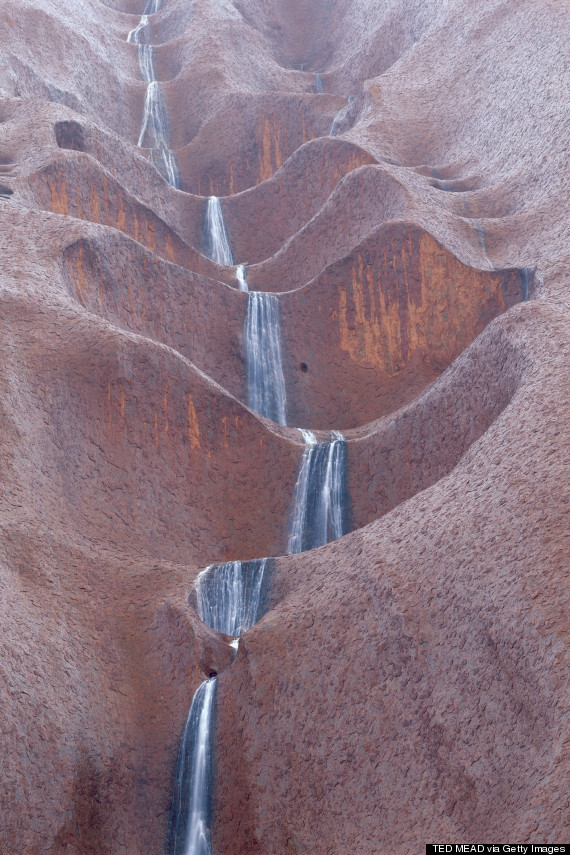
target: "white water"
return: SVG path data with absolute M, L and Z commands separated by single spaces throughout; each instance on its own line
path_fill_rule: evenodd
M 175 155 L 168 147 L 167 141 L 168 135 L 168 121 L 166 105 L 157 80 L 153 80 L 148 85 L 145 98 L 143 122 L 137 146 L 151 148 L 151 160 L 162 175 L 172 186 L 177 188 L 179 184 L 179 175 Z
M 310 430 L 299 429 L 305 445 L 302 456 L 298 475 L 294 490 L 293 501 L 293 514 L 287 551 L 288 554 L 298 553 L 303 550 L 303 538 L 309 482 L 310 465 L 312 452 L 312 447 L 317 445 L 317 438 Z
M 154 48 L 152 45 L 144 44 L 139 44 L 138 49 L 139 66 L 143 80 L 149 84 L 156 81 L 156 75 L 154 67 Z
M 142 79 L 147 83 L 142 124 L 137 146 L 151 149 L 151 160 L 163 177 L 175 188 L 179 188 L 179 172 L 174 153 L 170 149 L 168 143 L 169 131 L 167 110 L 165 101 L 157 80 L 154 64 L 154 48 L 150 41 L 152 37 L 148 15 L 156 13 L 160 6 L 160 0 L 150 0 L 138 26 L 129 32 L 127 42 L 138 45 L 138 59 Z
M 173 825 L 170 851 L 175 855 L 211 855 L 212 851 L 209 827 L 210 819 L 212 787 L 211 774 L 211 743 L 212 721 L 217 678 L 213 677 L 202 683 L 195 693 L 187 719 L 180 745 L 174 794 L 173 813 L 176 819 Z
M 194 696 L 180 745 L 172 809 L 168 851 L 173 855 L 212 855 L 210 828 L 212 801 L 212 737 L 217 677 L 213 676 L 201 684 Z M 288 553 L 298 552 L 318 546 L 343 535 L 347 529 L 343 504 L 346 493 L 346 443 L 342 434 L 333 431 L 329 442 L 319 443 L 311 430 L 299 429 L 305 445 L 294 495 L 294 510 Z M 239 636 L 258 621 L 263 610 L 263 594 L 267 581 L 268 558 L 244 562 L 234 561 L 207 567 L 196 579 L 198 614 L 207 625 L 234 638 L 232 645 L 237 652 Z
M 245 338 L 248 385 L 248 406 L 256 412 L 282 425 L 286 425 L 286 393 L 283 369 L 278 297 L 264 292 L 249 292 L 244 334 Z
M 172 807 L 168 850 L 171 855 L 212 855 L 210 824 L 212 793 L 212 749 L 211 740 L 217 677 L 213 676 L 201 684 L 194 696 L 179 748 L 175 786 Z M 255 623 L 261 616 L 264 585 L 267 580 L 268 558 L 244 562 L 237 561 L 208 566 L 196 579 L 196 590 L 199 616 L 206 624 L 216 630 L 236 637 L 232 645 L 237 650 L 238 637 Z
M 267 559 L 246 562 L 234 561 L 208 567 L 196 579 L 196 587 L 199 617 L 210 627 L 233 637 L 237 637 L 256 623 L 260 606 L 262 590 L 267 563 Z
M 244 265 L 237 265 L 236 274 L 240 290 L 249 293 L 244 330 L 248 384 L 248 405 L 256 412 L 282 425 L 286 425 L 286 392 L 283 368 L 278 298 L 274 295 L 263 292 L 249 292 Z M 217 197 L 211 196 L 208 200 L 204 228 L 206 251 L 209 257 L 218 264 L 229 266 L 234 263 L 220 201 Z
M 318 443 L 313 432 L 300 429 L 305 444 L 293 497 L 293 511 L 288 548 L 288 554 L 297 553 L 323 545 L 342 536 L 347 530 L 345 503 L 347 470 L 346 459 L 346 442 L 341 433 L 333 432 L 331 440 L 325 443 Z
M 160 115 L 165 106 L 162 99 L 158 82 L 152 80 L 147 88 L 145 100 L 142 125 L 138 142 L 138 147 L 143 147 L 144 141 L 149 133 L 152 137 L 152 145 L 147 146 L 152 148 L 157 141 L 157 135 L 160 135 L 162 122 L 162 116 Z
M 346 475 L 346 444 L 343 434 L 337 431 L 332 431 L 333 439 L 328 445 L 326 472 L 322 492 L 322 507 L 318 522 L 319 528 L 316 536 L 324 543 L 340 538 L 344 533 L 344 516 L 343 512 Z M 330 520 L 330 539 L 328 535 L 329 522 Z
M 233 258 L 223 217 L 221 206 L 218 197 L 212 196 L 208 198 L 205 227 L 205 233 L 208 256 L 215 262 L 222 265 L 229 266 L 233 266 Z
M 477 225 L 477 229 L 480 240 L 483 253 L 485 259 L 489 265 L 490 269 L 494 270 L 494 264 L 490 259 L 488 255 L 487 250 L 486 239 L 482 221 L 480 220 L 476 221 Z
M 245 265 L 238 265 L 236 269 L 236 277 L 238 281 L 239 285 L 239 290 L 244 292 L 248 292 L 249 288 L 246 279 L 245 269 Z
M 333 121 L 330 132 L 330 136 L 335 136 L 337 133 L 339 124 L 346 114 L 349 107 L 345 106 L 338 112 Z
M 343 107 L 339 111 L 334 118 L 332 123 L 330 132 L 329 136 L 334 136 L 338 133 L 338 129 L 341 122 L 346 116 L 350 107 L 351 103 L 355 100 L 355 96 L 348 96 L 348 103 Z
M 317 93 L 322 94 L 324 91 L 322 79 L 320 74 L 316 73 L 316 89 Z
M 127 38 L 127 43 L 133 43 L 138 45 L 146 42 L 146 36 L 142 37 L 149 23 L 148 15 L 144 14 L 143 15 L 137 27 L 130 31 Z

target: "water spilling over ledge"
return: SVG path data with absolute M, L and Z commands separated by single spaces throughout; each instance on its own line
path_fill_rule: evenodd
M 244 329 L 248 390 L 248 406 L 256 412 L 282 425 L 286 425 L 286 394 L 282 355 L 278 297 L 264 292 L 249 292 L 244 265 L 237 265 L 236 274 L 240 290 L 249 293 Z M 234 263 L 220 201 L 216 196 L 210 196 L 208 201 L 204 226 L 204 239 L 207 255 L 215 262 L 228 266 Z
M 237 266 L 236 271 L 236 277 L 238 281 L 239 285 L 239 290 L 244 292 L 248 292 L 249 288 L 247 283 L 246 276 L 245 265 L 242 264 Z
M 212 765 L 213 737 L 217 676 L 212 676 L 201 684 L 194 696 L 179 747 L 167 847 L 168 855 L 211 855 Z M 199 617 L 211 628 L 237 638 L 257 622 L 264 612 L 270 559 L 265 558 L 246 562 L 234 561 L 207 567 L 198 577 L 195 584 Z
M 231 636 L 237 637 L 255 624 L 263 614 L 263 596 L 266 585 L 266 574 L 269 558 L 249 561 L 234 561 L 208 567 L 199 576 L 196 582 L 198 612 L 202 620 L 210 627 Z
M 171 823 L 167 849 L 170 855 L 208 855 L 212 852 L 210 832 L 212 793 L 211 755 L 212 751 L 211 740 L 213 715 L 217 681 L 215 677 L 204 681 L 195 693 L 184 730 L 179 749 L 171 815 Z
M 151 42 L 152 38 L 148 15 L 156 13 L 160 7 L 160 0 L 149 0 L 138 26 L 129 32 L 126 42 L 138 45 L 138 60 L 142 79 L 148 84 L 145 99 L 142 124 L 137 144 L 139 148 L 145 147 L 150 149 L 151 160 L 163 177 L 175 188 L 179 188 L 180 179 L 178 167 L 174 153 L 169 147 L 169 125 L 166 104 L 157 79 L 154 64 L 154 48 Z
M 146 31 L 149 24 L 149 19 L 147 14 L 143 14 L 139 23 L 136 28 L 135 28 L 128 33 L 127 43 L 132 43 L 141 46 L 146 43 L 147 36 Z
M 225 225 L 219 198 L 212 196 L 208 199 L 204 229 L 204 233 L 206 249 L 206 254 L 216 263 L 227 266 L 232 266 L 234 262 Z
M 347 100 L 347 104 L 339 110 L 333 120 L 329 134 L 331 136 L 335 136 L 338 132 L 339 127 L 341 123 L 348 115 L 351 106 L 355 99 L 355 96 L 349 96 Z
M 179 748 L 172 806 L 168 846 L 169 855 L 211 855 L 212 763 L 215 699 L 217 676 L 212 676 L 198 688 L 194 696 Z M 347 508 L 347 448 L 343 435 L 333 431 L 330 442 L 319 442 L 311 431 L 299 429 L 305 443 L 293 499 L 293 512 L 288 551 L 294 553 L 319 546 L 342 536 L 349 528 Z M 237 639 L 263 616 L 268 585 L 269 558 L 244 562 L 236 561 L 208 566 L 197 578 L 195 585 L 198 615 L 211 628 Z M 252 293 L 248 299 L 272 296 Z M 262 313 L 259 317 L 261 325 L 266 325 Z
M 282 425 L 286 425 L 286 392 L 283 368 L 278 298 L 274 295 L 262 292 L 249 292 L 248 303 L 245 324 L 245 336 L 248 390 L 248 406 L 256 412 Z
M 302 552 L 325 544 L 346 534 L 350 529 L 347 477 L 347 444 L 342 434 L 333 431 L 330 442 L 318 443 L 315 435 L 310 431 L 300 429 L 305 443 L 293 498 L 292 518 L 288 548 L 289 554 Z

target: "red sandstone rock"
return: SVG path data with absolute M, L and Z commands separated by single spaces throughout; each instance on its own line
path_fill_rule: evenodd
M 567 637 L 569 388 L 567 115 L 568 13 L 562 3 L 499 0 L 437 2 L 349 0 L 236 0 L 232 3 L 167 0 L 152 21 L 157 71 L 166 101 L 184 192 L 168 187 L 137 144 L 145 92 L 134 46 L 125 40 L 143 12 L 143 0 L 6 0 L 0 11 L 0 585 L 2 590 L 0 851 L 7 854 L 156 855 L 163 851 L 177 746 L 193 692 L 209 670 L 219 671 L 214 838 L 216 855 L 422 852 L 427 839 L 561 840 L 569 835 Z M 284 553 L 301 437 L 247 410 L 242 330 L 247 298 L 236 290 L 235 272 L 204 257 L 203 222 L 208 194 L 220 194 L 236 263 L 247 263 L 250 286 L 279 293 L 291 425 L 347 429 L 353 522 L 358 531 L 317 551 L 276 560 L 269 613 L 243 639 L 234 664 L 225 637 L 205 628 L 195 615 L 191 588 L 198 569 L 213 561 Z M 350 97 L 337 137 L 328 137 L 333 119 Z

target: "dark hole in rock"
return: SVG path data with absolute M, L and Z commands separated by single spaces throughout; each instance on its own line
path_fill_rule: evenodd
M 83 128 L 79 123 L 72 121 L 60 121 L 55 126 L 55 131 L 57 143 L 60 148 L 78 151 L 85 151 L 84 134 Z
M 300 365 L 300 369 L 303 373 L 307 373 L 308 371 L 308 367 L 306 363 L 305 362 L 301 362 Z
M 14 191 L 4 185 L 0 185 L 0 196 L 2 196 L 7 197 L 12 195 Z
M 210 670 L 209 674 L 209 678 L 217 677 L 218 673 L 218 672 L 214 670 Z

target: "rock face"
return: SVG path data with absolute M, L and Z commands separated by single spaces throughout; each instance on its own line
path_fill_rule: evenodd
M 1 695 L 0 850 L 7 855 L 158 855 L 165 851 L 175 757 L 193 692 L 206 675 L 218 671 L 213 837 L 215 855 L 420 853 L 428 840 L 561 841 L 570 831 L 567 679 L 570 402 L 569 194 L 567 168 L 568 8 L 545 0 L 425 0 L 201 0 L 164 0 L 150 21 L 156 68 L 180 173 L 180 191 L 167 184 L 138 143 L 146 89 L 129 35 L 144 11 L 144 0 L 5 0 L 0 10 L 0 524 Z M 209 195 L 219 195 L 235 263 L 245 265 L 249 287 L 278 295 L 289 426 L 345 432 L 353 533 L 314 551 L 275 559 L 268 614 L 244 635 L 234 662 L 226 637 L 205 627 L 197 616 L 192 583 L 209 562 L 285 555 L 302 442 L 299 431 L 276 425 L 248 409 L 244 335 L 247 295 L 238 290 L 237 271 L 206 258 L 204 219 Z

